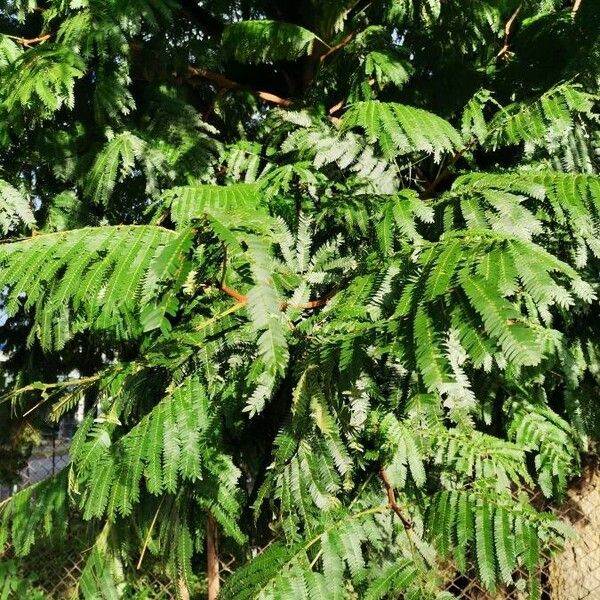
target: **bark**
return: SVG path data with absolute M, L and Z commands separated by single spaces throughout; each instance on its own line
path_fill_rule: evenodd
M 207 544 L 207 567 L 208 589 L 207 600 L 217 600 L 220 590 L 219 564 L 218 545 L 218 534 L 217 525 L 213 516 L 209 513 L 207 517 L 206 542 Z

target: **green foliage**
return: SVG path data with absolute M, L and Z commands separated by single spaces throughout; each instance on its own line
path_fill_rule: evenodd
M 581 116 L 591 116 L 594 104 L 597 100 L 596 96 L 583 92 L 576 86 L 565 84 L 548 91 L 537 100 L 529 104 L 514 103 L 501 109 L 491 121 L 489 126 L 491 131 L 488 143 L 493 149 L 503 145 L 518 144 L 524 142 L 526 147 L 530 149 L 540 146 L 555 148 L 562 144 L 565 135 L 569 134 L 573 129 L 577 118 Z
M 17 190 L 6 181 L 0 179 L 0 196 L 2 204 L 0 206 L 0 232 L 5 235 L 10 232 L 17 226 L 23 224 L 30 228 L 35 225 L 35 217 L 32 211 L 29 201 Z
M 259 208 L 258 190 L 256 185 L 244 183 L 239 183 L 226 186 L 206 185 L 174 188 L 167 193 L 167 198 L 170 203 L 171 217 L 176 224 L 180 225 L 188 223 L 214 211 L 225 213 L 236 210 L 250 212 Z
M 105 3 L 56 0 L 37 10 L 33 2 L 8 3 L 0 39 L 0 345 L 4 357 L 0 388 L 20 461 L 30 442 L 18 419 L 55 422 L 82 409 L 67 469 L 0 504 L 0 548 L 19 558 L 64 539 L 76 524 L 87 552 L 75 595 L 88 599 L 129 597 L 146 560 L 172 579 L 183 598 L 204 575 L 214 522 L 221 552 L 233 558 L 220 595 L 228 600 L 288 599 L 448 600 L 454 574 L 475 575 L 487 591 L 513 586 L 539 599 L 541 567 L 571 533 L 562 522 L 532 499 L 542 493 L 549 507 L 563 498 L 590 442 L 596 442 L 600 367 L 597 309 L 600 221 L 598 102 L 600 9 L 594 2 L 561 2 L 390 0 L 378 2 L 136 0 Z M 17 571 L 8 565 L 4 595 L 21 589 Z
M 68 108 L 74 108 L 74 86 L 77 79 L 83 76 L 83 63 L 80 57 L 67 47 L 62 46 L 54 47 L 48 45 L 33 49 L 23 54 L 13 63 L 8 71 L 3 88 L 3 104 L 6 110 L 10 112 L 26 111 L 36 107 L 40 118 L 47 118 L 64 105 Z
M 44 600 L 45 596 L 42 591 L 35 588 L 35 578 L 31 576 L 23 576 L 19 571 L 19 567 L 16 561 L 12 560 L 3 560 L 0 566 L 0 580 L 2 584 L 0 591 L 0 600 L 7 600 L 16 597 L 26 597 L 35 600 Z
M 463 146 L 459 135 L 450 124 L 437 116 L 420 109 L 395 103 L 384 103 L 377 101 L 355 103 L 344 115 L 342 123 L 342 130 L 348 130 L 357 127 L 363 129 L 369 142 L 373 143 L 377 142 L 386 158 L 390 159 L 398 155 L 420 152 L 432 154 L 437 161 L 442 153 L 456 151 Z
M 397 88 L 402 88 L 409 79 L 412 70 L 408 61 L 403 61 L 389 52 L 373 51 L 366 54 L 364 65 L 365 75 L 374 77 L 380 88 L 384 88 L 389 83 L 394 84 Z
M 2 285 L 9 288 L 5 309 L 10 314 L 17 312 L 20 306 L 36 307 L 34 326 L 31 331 L 31 341 L 35 335 L 44 348 L 61 348 L 73 334 L 91 324 L 100 329 L 117 327 L 127 337 L 135 332 L 135 326 L 128 330 L 124 323 L 132 318 L 139 309 L 136 305 L 145 278 L 155 258 L 159 258 L 163 248 L 176 237 L 173 232 L 152 226 L 131 227 L 117 226 L 94 229 L 80 230 L 35 236 L 29 240 L 3 245 L 0 250 L 2 263 L 12 265 L 2 271 Z
M 98 155 L 90 173 L 86 180 L 85 192 L 93 202 L 106 204 L 115 186 L 117 178 L 122 179 L 131 173 L 134 168 L 136 160 L 140 159 L 144 150 L 144 142 L 127 131 L 112 138 Z
M 245 21 L 228 25 L 223 33 L 222 50 L 226 55 L 234 57 L 238 62 L 250 64 L 283 60 L 293 60 L 310 53 L 317 38 L 312 32 L 295 24 L 264 20 Z

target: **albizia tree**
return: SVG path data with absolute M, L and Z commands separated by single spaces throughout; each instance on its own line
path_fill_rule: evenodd
M 83 598 L 118 598 L 146 559 L 159 562 L 186 598 L 192 574 L 207 577 L 210 599 L 219 593 L 219 551 L 237 559 L 220 592 L 223 599 L 442 599 L 452 574 L 475 572 L 484 587 L 515 586 L 538 598 L 541 557 L 568 534 L 562 522 L 529 501 L 535 492 L 558 501 L 598 429 L 600 198 L 597 97 L 600 74 L 600 5 L 594 0 L 211 0 L 5 0 L 0 18 L 0 284 L 6 364 L 4 392 L 16 418 L 60 420 L 83 398 L 87 413 L 72 442 L 70 466 L 55 477 L 22 491 L 1 507 L 0 545 L 20 557 L 67 535 L 73 526 L 90 540 L 78 591 Z

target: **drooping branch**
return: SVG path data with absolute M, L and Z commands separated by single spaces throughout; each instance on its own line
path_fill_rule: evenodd
M 72 379 L 49 383 L 35 382 L 22 387 L 17 388 L 8 392 L 0 397 L 0 404 L 22 394 L 33 391 L 40 391 L 46 394 L 51 390 L 73 386 L 80 386 L 89 385 L 97 382 L 102 377 L 103 373 L 98 373 L 98 374 L 77 379 Z
M 394 489 L 389 480 L 389 477 L 385 469 L 382 466 L 379 471 L 379 476 L 382 481 L 386 491 L 389 507 L 400 519 L 405 529 L 412 529 L 412 522 L 407 519 L 403 514 L 396 500 Z
M 501 50 L 497 53 L 497 58 L 501 58 L 508 54 L 510 46 L 509 45 L 509 39 L 512 27 L 514 23 L 522 8 L 522 4 L 519 5 L 507 22 L 505 26 L 505 33 L 504 44 Z
M 210 81 L 215 84 L 218 88 L 227 90 L 244 89 L 249 89 L 241 84 L 228 78 L 224 75 L 199 67 L 191 66 L 187 69 L 190 76 L 201 77 Z M 260 90 L 250 90 L 249 91 L 264 101 L 283 107 L 288 107 L 292 105 L 292 100 L 283 98 L 272 93 Z

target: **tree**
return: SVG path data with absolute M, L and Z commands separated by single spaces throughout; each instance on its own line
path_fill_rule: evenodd
M 599 383 L 597 302 L 600 207 L 597 94 L 600 77 L 600 9 L 594 1 L 443 0 L 318 1 L 218 0 L 200 5 L 191 0 L 17 1 L 3 3 L 0 45 L 0 233 L 0 281 L 5 351 L 12 360 L 3 389 L 17 416 L 60 420 L 83 397 L 88 411 L 72 443 L 70 468 L 17 494 L 1 508 L 0 543 L 22 557 L 83 519 L 91 546 L 78 588 L 83 598 L 116 598 L 151 553 L 178 582 L 179 595 L 186 598 L 192 572 L 208 572 L 209 598 L 218 594 L 218 551 L 234 555 L 236 567 L 220 594 L 228 600 L 259 598 L 444 598 L 450 571 L 475 572 L 487 590 L 513 584 L 537 599 L 543 556 L 570 535 L 564 524 L 530 500 L 536 491 L 557 502 L 579 469 L 580 455 L 598 432 L 596 398 Z

